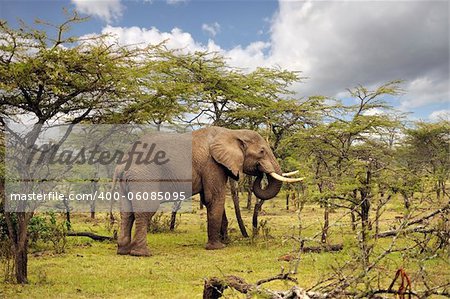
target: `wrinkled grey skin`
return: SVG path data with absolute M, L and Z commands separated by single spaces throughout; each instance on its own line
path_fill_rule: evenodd
M 233 130 L 217 127 L 209 127 L 192 132 L 192 153 L 192 194 L 199 194 L 207 210 L 207 227 L 208 241 L 205 249 L 220 249 L 226 247 L 223 243 L 226 236 L 228 222 L 226 216 L 224 207 L 227 181 L 229 176 L 236 179 L 243 173 L 257 177 L 254 184 L 253 189 L 256 196 L 262 199 L 269 199 L 275 197 L 280 190 L 282 183 L 267 175 L 268 185 L 264 190 L 259 186 L 264 175 L 273 172 L 281 174 L 281 169 L 268 144 L 258 133 L 250 130 Z M 118 242 L 118 254 L 128 254 L 138 256 L 146 256 L 150 255 L 146 239 L 148 222 L 155 212 L 139 212 L 139 203 L 126 200 L 121 203 L 127 205 L 126 210 L 121 212 L 121 224 Z M 130 184 L 133 180 L 152 179 L 156 178 L 148 170 L 145 165 L 132 165 L 128 170 L 118 169 L 119 175 L 120 189 L 122 193 L 130 192 L 145 191 L 145 187 Z M 181 149 L 177 155 L 171 157 L 171 164 L 176 163 L 177 159 L 181 161 L 185 155 Z M 135 226 L 134 238 L 130 237 L 133 221 Z M 152 142 L 143 137 L 142 142 Z M 151 210 L 156 211 L 157 207 Z M 158 201 L 153 204 L 158 205 Z

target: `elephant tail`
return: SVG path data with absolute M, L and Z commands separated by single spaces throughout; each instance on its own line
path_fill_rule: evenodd
M 112 195 L 115 192 L 116 184 L 119 183 L 119 186 L 120 194 L 126 196 L 128 192 L 128 187 L 127 189 L 126 181 L 124 178 L 124 171 L 121 166 L 117 166 L 114 171 L 113 177 L 112 180 L 112 186 L 110 191 Z
M 117 178 L 119 181 L 119 188 L 121 197 L 123 194 L 126 198 L 128 198 L 128 186 L 127 181 L 125 177 L 125 173 L 122 171 L 117 177 Z

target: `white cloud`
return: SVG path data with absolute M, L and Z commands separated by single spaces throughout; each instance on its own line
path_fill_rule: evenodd
M 431 77 L 425 76 L 421 76 L 408 83 L 405 88 L 407 92 L 404 96 L 400 98 L 400 109 L 406 111 L 410 110 L 410 109 L 424 106 L 428 104 L 440 104 L 444 103 L 449 102 L 449 82 L 440 78 L 436 76 Z
M 224 56 L 228 57 L 230 65 L 235 67 L 242 68 L 247 71 L 251 71 L 259 67 L 268 67 L 273 66 L 271 57 L 264 54 L 264 50 L 269 49 L 270 47 L 270 43 L 259 41 L 257 41 L 250 44 L 244 48 L 240 46 L 235 47 L 227 51 L 223 50 L 221 52 Z
M 182 48 L 186 51 L 208 50 L 218 52 L 228 57 L 230 64 L 250 71 L 259 66 L 278 66 L 292 70 L 302 71 L 302 75 L 309 78 L 305 84 L 297 84 L 294 88 L 303 96 L 318 94 L 339 97 L 345 89 L 361 84 L 371 88 L 394 79 L 402 79 L 406 82 L 403 87 L 406 93 L 399 98 L 399 109 L 408 110 L 434 103 L 442 104 L 449 100 L 449 51 L 448 2 L 403 1 L 387 2 L 381 1 L 369 2 L 347 1 L 326 2 L 322 1 L 280 1 L 278 12 L 271 19 L 270 42 L 257 41 L 225 50 L 210 39 L 206 45 L 194 40 L 191 34 L 176 27 L 169 32 L 161 32 L 157 28 L 121 27 L 106 26 L 102 31 L 117 34 L 121 43 L 159 43 L 167 39 L 168 48 Z M 203 24 L 202 29 L 213 37 L 220 31 L 219 23 Z
M 178 28 L 174 28 L 169 32 L 160 32 L 157 28 L 153 27 L 149 29 L 137 27 L 138 26 L 128 27 L 116 27 L 108 25 L 102 29 L 102 34 L 110 34 L 116 37 L 119 43 L 123 45 L 139 44 L 143 45 L 152 44 L 158 44 L 166 40 L 166 46 L 170 49 L 182 49 L 187 52 L 191 52 L 204 50 L 208 49 L 194 40 L 190 33 L 184 32 Z M 212 42 L 211 47 L 216 46 Z
M 373 86 L 395 79 L 402 79 L 407 81 L 406 94 L 401 105 L 418 107 L 431 102 L 439 102 L 449 98 L 448 86 L 449 72 L 448 2 L 404 1 L 387 2 L 383 1 L 366 2 L 348 1 L 325 2 L 321 1 L 281 1 L 278 13 L 272 21 L 271 52 L 271 59 L 282 66 L 303 71 L 303 75 L 310 78 L 306 84 L 301 86 L 306 94 L 321 94 L 334 96 L 345 88 L 362 84 L 368 86 Z
M 120 18 L 122 15 L 124 8 L 120 0 L 71 0 L 75 7 L 78 12 L 83 13 L 97 17 L 101 18 L 108 23 L 110 23 Z
M 442 109 L 444 110 L 439 110 L 435 111 L 430 114 L 429 119 L 433 121 L 447 120 L 450 121 L 450 109 Z
M 378 108 L 371 108 L 367 110 L 363 113 L 363 114 L 367 116 L 382 115 L 384 113 L 385 113 L 382 109 Z
M 160 32 L 157 28 L 153 27 L 149 29 L 135 26 L 131 27 L 119 27 L 108 25 L 102 29 L 102 34 L 110 34 L 116 37 L 119 43 L 123 45 L 127 45 L 134 44 L 139 45 L 158 44 L 166 40 L 166 46 L 170 49 L 181 49 L 185 52 L 205 51 L 216 52 L 226 56 L 231 66 L 242 68 L 245 70 L 250 71 L 260 66 L 271 66 L 270 58 L 265 55 L 263 51 L 270 47 L 270 43 L 258 41 L 250 44 L 246 47 L 238 46 L 229 50 L 223 49 L 212 40 L 209 40 L 206 45 L 195 41 L 191 34 L 178 28 L 174 28 L 169 32 Z
M 167 0 L 167 2 L 166 0 L 167 4 L 172 5 L 178 5 L 178 4 L 187 2 L 189 0 Z
M 220 24 L 216 22 L 215 23 L 209 24 L 202 24 L 202 30 L 211 36 L 214 37 L 220 32 Z

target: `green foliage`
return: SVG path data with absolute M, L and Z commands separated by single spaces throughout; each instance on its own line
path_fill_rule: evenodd
M 260 237 L 262 237 L 263 241 L 266 242 L 273 238 L 273 236 L 271 236 L 271 230 L 270 223 L 268 219 L 261 219 L 259 222 L 258 226 L 255 230 L 255 227 L 252 234 L 252 242 L 255 243 L 257 242 L 257 238 Z
M 170 231 L 171 217 L 170 215 L 167 215 L 162 212 L 157 212 L 152 218 L 149 222 L 148 225 L 148 231 L 151 233 L 159 233 L 168 232 Z M 179 214 L 175 222 L 175 230 L 179 225 Z
M 450 164 L 450 122 L 444 120 L 434 123 L 417 122 L 415 127 L 406 130 L 407 135 L 405 145 L 405 162 L 411 167 L 416 167 L 416 170 L 422 169 L 421 173 L 425 175 L 432 175 L 437 181 L 444 182 L 449 178 Z
M 291 238 L 280 246 L 278 242 L 296 217 L 306 222 L 295 223 L 306 236 L 303 240 L 314 241 L 320 229 L 351 248 L 337 256 L 353 267 L 342 270 L 341 277 L 356 276 L 352 289 L 360 290 L 363 282 L 367 291 L 375 277 L 369 266 L 373 256 L 382 252 L 389 244 L 374 237 L 373 227 L 387 229 L 400 213 L 405 219 L 423 207 L 413 195 L 418 194 L 430 202 L 441 204 L 443 195 L 447 193 L 450 168 L 450 125 L 448 121 L 433 123 L 418 122 L 404 130 L 401 116 L 387 104 L 387 98 L 402 94 L 401 81 L 390 81 L 371 90 L 363 85 L 348 90 L 350 98 L 343 101 L 317 96 L 302 98 L 292 92 L 292 86 L 303 79 L 298 72 L 275 68 L 259 68 L 250 72 L 230 67 L 222 55 L 207 52 L 185 53 L 180 50 L 169 50 L 162 44 L 139 47 L 121 46 L 110 36 L 103 35 L 87 37 L 68 36 L 69 27 L 85 20 L 75 13 L 59 26 L 39 21 L 38 25 L 56 29 L 53 33 L 45 29 L 36 29 L 23 25 L 18 29 L 10 28 L 4 21 L 0 22 L 0 121 L 23 115 L 32 116 L 37 124 L 55 120 L 66 123 L 90 122 L 97 123 L 148 123 L 158 126 L 170 124 L 181 130 L 185 127 L 211 124 L 234 128 L 247 128 L 259 131 L 271 145 L 284 171 L 299 169 L 305 180 L 303 185 L 287 186 L 285 191 L 298 194 L 296 205 L 307 211 L 306 215 L 277 215 L 284 207 L 274 210 L 274 223 L 261 219 L 258 230 L 269 250 L 259 253 L 249 246 L 238 243 L 225 250 L 223 255 L 214 255 L 227 270 L 236 272 L 248 261 L 248 268 L 259 267 L 268 273 L 279 267 L 276 257 L 292 249 Z M 121 262 L 115 257 L 111 260 L 112 245 L 93 245 L 92 256 L 104 258 L 106 270 L 122 271 L 122 279 L 115 284 L 105 283 L 105 293 L 109 295 L 110 288 L 125 288 L 121 283 L 131 281 L 128 275 L 136 275 L 137 280 L 146 278 L 140 286 L 164 279 L 174 268 L 177 281 L 190 281 L 187 291 L 191 291 L 191 284 L 200 285 L 196 279 L 210 274 L 211 253 L 201 252 L 204 232 L 197 229 L 205 226 L 205 218 L 199 222 L 198 215 L 188 215 L 188 221 L 197 243 L 170 256 L 178 241 L 162 234 L 155 235 L 157 254 L 166 254 L 177 263 L 159 267 L 160 262 L 150 263 L 128 259 Z M 390 252 L 386 254 L 396 265 L 382 264 L 389 271 L 402 264 L 418 267 L 413 258 L 420 257 L 424 263 L 441 256 L 449 240 L 448 217 L 442 216 L 431 225 L 432 233 L 425 236 L 409 236 L 402 239 L 403 243 L 418 242 L 401 257 Z M 51 244 L 55 252 L 60 253 L 66 250 L 67 224 L 52 213 L 33 216 L 27 226 L 30 244 L 35 249 L 42 245 Z M 315 262 L 321 262 L 325 273 L 336 257 L 321 255 L 317 258 L 306 256 L 306 275 L 319 279 L 324 273 L 318 273 Z M 352 232 L 348 223 L 343 222 L 339 231 L 329 227 L 329 218 L 344 217 L 349 210 L 360 222 Z M 156 233 L 169 231 L 170 217 L 158 212 L 149 225 L 149 231 Z M 4 214 L 0 214 L 0 248 L 11 248 Z M 0 179 L 4 178 L 4 136 L 0 134 Z M 159 297 L 173 297 L 175 291 L 171 279 L 162 287 L 166 293 Z M 91 278 L 85 285 L 96 297 L 98 289 Z M 47 272 L 37 271 L 38 280 L 47 285 Z M 27 215 L 12 215 L 13 227 L 17 228 L 18 217 L 31 217 L 31 212 Z M 135 285 L 125 290 L 116 289 L 118 296 L 126 296 Z M 388 212 L 388 222 L 379 224 L 383 210 Z M 389 279 L 380 265 L 378 279 Z M 180 253 L 188 255 L 178 269 Z M 316 220 L 323 207 L 324 223 Z M 159 290 L 153 285 L 148 294 L 156 295 Z M 11 258 L 13 251 L 6 251 L 2 258 Z M 86 170 L 81 166 L 71 169 L 75 172 Z M 59 260 L 57 266 L 71 268 Z M 96 132 L 87 132 L 94 140 Z M 139 266 L 130 270 L 128 263 Z M 295 236 L 295 247 L 301 236 Z M 398 204 L 400 197 L 405 204 Z
M 68 223 L 65 221 L 58 221 L 55 213 L 50 212 L 45 215 L 37 215 L 31 218 L 28 227 L 28 232 L 30 244 L 31 247 L 38 248 L 38 243 L 41 242 L 45 244 L 51 244 L 55 253 L 64 253 L 67 241 L 66 237 L 68 229 Z
M 298 160 L 304 161 L 304 165 L 308 165 L 310 176 L 307 181 L 313 186 L 318 186 L 316 197 L 328 199 L 350 199 L 350 194 L 355 190 L 361 190 L 366 187 L 373 186 L 372 182 L 366 182 L 367 171 L 374 173 L 380 173 L 388 164 L 392 155 L 391 144 L 382 138 L 389 129 L 398 127 L 398 121 L 387 113 L 388 105 L 379 98 L 386 94 L 392 95 L 397 94 L 399 89 L 397 85 L 399 82 L 395 81 L 381 86 L 374 91 L 370 91 L 361 86 L 349 91 L 359 104 L 346 106 L 339 103 L 332 108 L 330 117 L 325 118 L 309 127 L 300 129 L 290 136 L 284 139 L 281 145 L 282 150 L 292 154 Z M 384 109 L 384 113 L 380 115 L 373 115 L 369 113 L 373 109 Z M 371 178 L 382 178 L 382 176 L 376 175 Z
M 169 51 L 162 47 L 153 49 L 151 60 L 147 60 L 145 67 L 141 71 L 138 80 L 139 87 L 123 110 L 115 111 L 109 116 L 109 120 L 124 122 L 151 123 L 159 126 L 163 124 L 176 124 L 180 125 L 209 123 L 229 127 L 235 127 L 256 128 L 260 125 L 274 124 L 281 119 L 286 119 L 290 116 L 298 115 L 291 119 L 291 126 L 295 124 L 300 117 L 298 113 L 307 111 L 311 101 L 304 101 L 300 104 L 293 99 L 282 99 L 293 94 L 289 89 L 290 85 L 301 79 L 296 72 L 292 72 L 275 68 L 259 68 L 250 73 L 244 73 L 241 69 L 232 68 L 227 65 L 224 57 L 216 53 L 201 52 L 189 53 L 183 53 L 179 51 Z M 304 119 L 308 113 L 303 113 Z
M 4 241 L 4 240 L 8 239 L 8 229 L 7 224 L 4 213 L 0 213 L 0 241 Z
M 67 20 L 62 25 L 54 25 L 40 21 L 39 24 L 55 30 L 55 38 L 45 29 L 33 29 L 23 24 L 19 29 L 10 28 L 5 21 L 0 21 L 0 88 L 3 92 L 0 97 L 1 113 L 10 117 L 21 114 L 32 114 L 41 123 L 53 118 L 58 117 L 67 121 L 78 122 L 86 117 L 102 110 L 111 109 L 117 106 L 120 98 L 126 97 L 135 86 L 135 71 L 139 66 L 136 58 L 148 49 L 134 49 L 110 44 L 110 38 L 106 35 L 87 37 L 66 36 L 71 25 L 85 21 L 75 13 L 67 16 Z
M 318 246 L 316 242 L 310 240 L 321 228 L 321 224 L 318 220 L 321 209 L 317 203 L 306 203 L 299 222 L 297 213 L 285 210 L 282 198 L 278 198 L 263 206 L 267 216 L 261 215 L 260 220 L 269 219 L 270 237 L 264 239 L 260 230 L 260 237 L 254 243 L 241 238 L 236 222 L 230 223 L 230 235 L 232 242 L 222 251 L 208 251 L 204 249 L 207 234 L 198 228 L 206 223 L 206 213 L 202 210 L 182 215 L 179 227 L 172 233 L 150 233 L 147 237 L 153 256 L 146 259 L 115 255 L 116 244 L 108 242 L 99 242 L 80 237 L 67 237 L 66 254 L 56 255 L 40 252 L 29 255 L 29 274 L 30 284 L 25 287 L 0 283 L 0 294 L 3 290 L 5 298 L 24 297 L 28 298 L 45 297 L 52 298 L 61 297 L 70 298 L 82 295 L 94 297 L 119 297 L 136 298 L 143 295 L 158 298 L 189 298 L 201 295 L 205 277 L 219 276 L 231 274 L 242 277 L 249 282 L 277 275 L 282 267 L 288 271 L 292 262 L 283 261 L 278 258 L 287 255 L 296 257 L 298 224 L 302 226 L 301 235 L 306 239 L 305 246 Z M 361 273 L 355 257 L 358 252 L 358 245 L 344 209 L 338 209 L 330 215 L 332 223 L 337 223 L 330 228 L 330 244 L 344 243 L 344 250 L 333 253 L 302 253 L 297 275 L 300 287 L 310 288 L 332 275 L 334 270 L 347 263 L 357 266 L 341 273 L 347 277 Z M 414 291 L 420 291 L 425 289 L 419 277 L 419 259 L 423 259 L 424 266 L 427 271 L 427 282 L 431 288 L 443 284 L 448 280 L 443 274 L 449 267 L 446 257 L 443 253 L 447 249 L 440 249 L 433 258 L 428 250 L 437 247 L 436 237 L 432 236 L 429 248 L 415 257 L 407 257 L 404 251 L 392 253 L 368 275 L 372 282 L 372 287 L 388 288 L 398 267 L 404 267 L 410 277 L 415 277 Z M 109 235 L 104 225 L 95 225 L 88 219 L 89 215 L 74 214 L 72 220 L 75 231 L 90 231 L 102 235 Z M 401 198 L 395 198 L 387 207 L 387 211 L 381 217 L 381 231 L 389 229 L 398 213 L 395 209 L 402 208 Z M 397 241 L 396 249 L 401 250 L 410 244 L 412 237 L 424 238 L 420 235 L 401 235 Z M 389 246 L 391 238 L 378 239 L 374 250 L 375 258 Z M 270 288 L 284 290 L 289 288 L 284 281 L 275 281 L 270 283 Z M 251 225 L 252 211 L 243 210 L 244 223 Z M 227 198 L 227 215 L 233 215 L 232 201 Z M 422 205 L 423 210 L 430 211 L 434 209 L 433 205 Z M 107 220 L 105 213 L 98 213 L 99 220 Z M 227 289 L 225 296 L 236 296 Z M 419 254 L 421 247 L 417 246 L 414 253 Z M 43 277 L 47 276 L 46 282 L 38 283 Z M 175 280 L 178 287 L 173 287 Z M 441 225 L 438 220 L 436 227 Z
M 8 238 L 1 238 L 0 241 L 0 264 L 2 268 L 3 272 L 3 277 L 5 282 L 13 282 L 14 280 L 14 269 L 15 271 L 14 262 L 14 253 L 12 249 L 11 242 Z

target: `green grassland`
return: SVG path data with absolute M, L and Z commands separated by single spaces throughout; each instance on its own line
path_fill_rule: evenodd
M 147 258 L 116 255 L 116 245 L 112 242 L 99 242 L 83 237 L 68 237 L 68 241 L 64 254 L 55 254 L 50 246 L 44 245 L 29 249 L 29 284 L 23 286 L 6 283 L 0 284 L 0 297 L 7 298 L 201 298 L 205 278 L 230 274 L 242 277 L 249 283 L 278 274 L 282 269 L 289 270 L 293 263 L 279 260 L 280 256 L 297 252 L 298 244 L 294 237 L 299 235 L 299 211 L 286 210 L 282 194 L 278 199 L 272 200 L 265 204 L 260 220 L 266 222 L 258 237 L 246 239 L 241 236 L 234 215 L 231 200 L 227 203 L 231 242 L 225 249 L 217 251 L 208 251 L 203 248 L 206 242 L 206 210 L 199 210 L 196 203 L 193 213 L 184 213 L 179 215 L 179 224 L 174 232 L 148 234 L 148 242 L 153 255 Z M 330 243 L 344 243 L 344 250 L 334 253 L 302 253 L 296 277 L 301 287 L 310 287 L 333 272 L 332 267 L 338 263 L 353 259 L 358 250 L 356 234 L 350 230 L 350 217 L 343 211 L 338 210 L 331 214 Z M 413 260 L 405 258 L 402 253 L 392 254 L 379 265 L 378 272 L 383 273 L 379 283 L 386 289 L 399 267 L 403 267 L 408 271 L 414 271 L 417 267 Z M 108 236 L 112 234 L 105 214 L 98 213 L 95 220 L 90 219 L 88 214 L 72 214 L 73 231 L 90 231 Z M 323 209 L 314 204 L 306 204 L 301 213 L 302 236 L 311 237 L 319 233 L 322 222 Z M 441 258 L 435 257 L 426 262 L 427 268 L 432 275 L 429 279 L 436 283 L 440 280 L 444 281 L 449 272 L 449 264 Z M 382 229 L 387 229 L 393 226 L 402 212 L 401 202 L 393 201 L 388 207 L 382 218 Z M 271 289 L 288 289 L 294 283 L 281 281 L 274 281 L 264 285 Z M 381 252 L 391 243 L 391 238 L 377 240 L 375 252 Z M 242 210 L 244 219 L 250 234 L 252 211 Z M 225 293 L 225 298 L 245 298 L 243 295 L 228 289 Z M 307 245 L 318 245 L 310 241 Z M 413 288 L 421 286 L 413 284 Z

